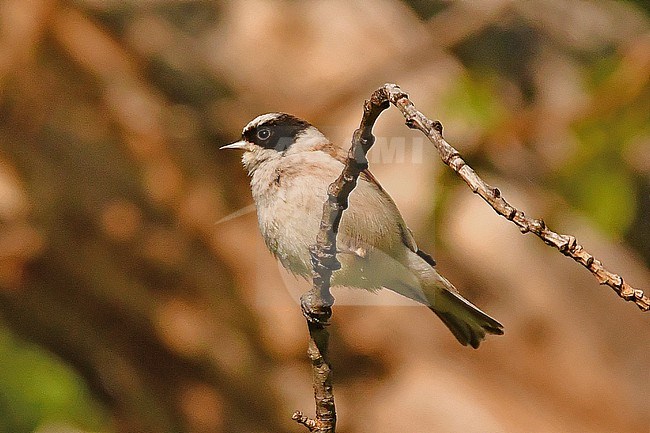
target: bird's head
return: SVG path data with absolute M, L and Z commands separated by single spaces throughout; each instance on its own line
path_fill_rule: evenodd
M 286 113 L 269 113 L 258 116 L 246 125 L 242 132 L 241 140 L 231 144 L 221 147 L 221 149 L 241 149 L 245 150 L 242 160 L 245 167 L 252 174 L 259 166 L 265 162 L 278 159 L 288 155 L 312 151 L 329 142 L 325 136 L 317 129 L 306 121 Z

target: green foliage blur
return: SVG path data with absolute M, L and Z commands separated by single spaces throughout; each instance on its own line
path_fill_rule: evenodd
M 27 342 L 13 334 L 9 329 L 0 325 L 0 433 L 28 433 L 36 431 L 40 426 L 55 425 L 65 425 L 91 431 L 101 430 L 107 424 L 107 415 L 102 407 L 91 394 L 84 380 L 67 364 L 41 347 Z
M 580 87 L 593 98 L 569 126 L 574 136 L 576 145 L 572 147 L 566 142 L 559 145 L 572 150 L 544 167 L 540 173 L 540 167 L 531 167 L 530 172 L 540 174 L 535 180 L 555 192 L 584 217 L 593 221 L 600 230 L 614 240 L 626 238 L 634 245 L 650 265 L 650 236 L 647 229 L 650 212 L 647 193 L 648 181 L 637 165 L 638 151 L 644 148 L 650 135 L 650 88 L 647 70 L 639 70 L 637 65 L 631 65 L 621 52 L 598 52 L 570 53 L 580 65 Z M 501 156 L 494 146 L 501 136 L 496 139 L 489 136 L 495 130 L 508 132 L 519 120 L 517 111 L 507 105 L 507 86 L 516 83 L 525 100 L 532 102 L 538 97 L 535 84 L 530 80 L 531 56 L 542 43 L 539 34 L 515 22 L 510 28 L 490 28 L 456 46 L 455 52 L 468 68 L 469 72 L 458 79 L 456 86 L 449 89 L 442 103 L 445 118 L 463 122 L 468 128 L 483 132 L 483 147 L 473 156 L 479 165 L 487 162 L 488 167 L 495 168 L 490 163 Z M 559 213 L 548 220 L 554 223 L 562 220 Z M 636 82 L 636 86 L 626 85 L 629 78 Z M 542 121 L 533 117 L 525 122 Z

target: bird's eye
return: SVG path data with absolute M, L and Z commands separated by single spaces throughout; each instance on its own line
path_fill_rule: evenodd
M 257 133 L 257 138 L 261 140 L 266 140 L 270 137 L 271 133 L 269 129 L 267 128 L 261 128 Z

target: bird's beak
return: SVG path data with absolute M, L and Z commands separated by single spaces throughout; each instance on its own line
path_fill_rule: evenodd
M 245 149 L 248 147 L 248 143 L 246 141 L 242 140 L 237 142 L 220 147 L 220 150 L 225 149 Z

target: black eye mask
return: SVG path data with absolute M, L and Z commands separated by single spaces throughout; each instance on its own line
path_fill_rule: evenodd
M 297 136 L 311 126 L 308 122 L 297 118 L 288 114 L 282 114 L 277 117 L 248 130 L 243 133 L 243 139 L 266 149 L 274 149 L 279 152 L 287 150 L 295 140 Z

